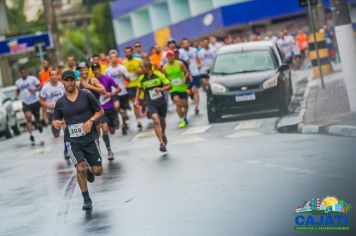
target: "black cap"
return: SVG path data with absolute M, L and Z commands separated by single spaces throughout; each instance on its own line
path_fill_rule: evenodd
M 76 77 L 73 71 L 69 70 L 67 70 L 63 72 L 62 76 L 62 80 L 66 80 L 67 78 L 71 78 L 76 79 Z
M 91 65 L 91 69 L 93 70 L 96 69 L 100 69 L 101 68 L 100 64 L 96 63 L 95 63 Z

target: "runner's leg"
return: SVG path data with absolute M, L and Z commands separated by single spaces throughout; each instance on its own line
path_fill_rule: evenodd
M 181 102 L 179 96 L 180 95 L 174 95 L 173 98 L 173 102 L 174 102 L 176 106 L 176 110 L 178 115 L 181 120 L 183 117 L 181 106 Z
M 187 98 L 183 99 L 180 100 L 181 104 L 181 108 L 183 116 L 183 119 L 187 119 L 188 109 L 189 109 L 188 100 Z
M 77 180 L 82 193 L 84 192 L 88 192 L 87 182 L 86 173 L 86 164 L 84 160 L 76 165 L 77 176 Z M 85 197 L 86 196 L 83 196 L 84 200 L 86 200 Z M 90 200 L 90 197 L 89 198 Z
M 35 125 L 37 129 L 38 127 L 39 132 L 42 133 L 42 125 L 40 119 L 40 107 L 41 109 L 39 102 L 36 103 L 31 105 L 31 110 L 34 116 L 35 120 Z
M 195 108 L 195 114 L 198 114 L 199 112 L 199 88 L 195 86 L 193 86 L 192 89 L 194 102 Z
M 151 117 L 154 125 L 154 129 L 158 139 L 160 143 L 160 144 L 164 144 L 163 137 L 163 131 L 162 129 L 159 115 L 156 113 L 152 114 Z

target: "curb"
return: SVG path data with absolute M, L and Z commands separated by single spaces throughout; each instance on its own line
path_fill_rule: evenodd
M 351 137 L 356 137 L 356 126 L 344 125 L 334 125 L 327 127 L 327 129 L 326 129 L 329 134 L 336 135 Z
M 305 114 L 307 105 L 307 101 L 312 85 L 313 77 L 311 74 L 308 78 L 308 82 L 304 93 L 303 98 L 301 102 L 299 115 L 298 132 L 303 134 L 303 127 L 306 126 L 308 125 L 304 125 Z M 305 129 L 304 127 L 305 132 L 310 132 L 315 131 L 316 128 L 314 127 L 306 127 Z
M 310 82 L 313 80 L 307 80 L 309 81 L 303 97 L 303 99 L 301 103 L 301 109 L 299 113 L 299 118 L 298 131 L 299 133 L 308 134 L 325 134 L 342 136 L 349 137 L 356 137 L 356 126 L 344 125 L 330 125 L 328 126 L 316 124 L 312 125 L 305 125 L 304 122 L 307 100 L 313 83 Z

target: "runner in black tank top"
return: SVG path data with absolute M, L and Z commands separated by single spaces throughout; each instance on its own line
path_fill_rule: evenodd
M 79 89 L 85 89 L 91 92 L 94 96 L 96 98 L 99 100 L 100 98 L 100 93 L 99 93 L 94 90 L 89 88 L 89 89 L 84 87 L 81 81 L 80 81 L 79 85 Z M 89 77 L 88 82 L 89 84 L 94 86 L 92 83 L 90 78 Z
M 80 81 L 77 85 L 78 88 L 81 89 L 85 89 L 89 91 L 99 100 L 100 98 L 100 94 L 104 94 L 107 92 L 106 91 L 103 85 L 95 78 L 90 78 L 88 77 L 89 69 L 88 65 L 84 62 L 80 62 L 82 63 L 79 63 L 78 67 L 80 74 Z

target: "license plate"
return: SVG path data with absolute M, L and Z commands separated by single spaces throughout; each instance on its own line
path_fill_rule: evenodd
M 237 102 L 250 101 L 255 100 L 256 98 L 255 93 L 250 93 L 248 94 L 238 95 L 235 97 L 235 101 Z

